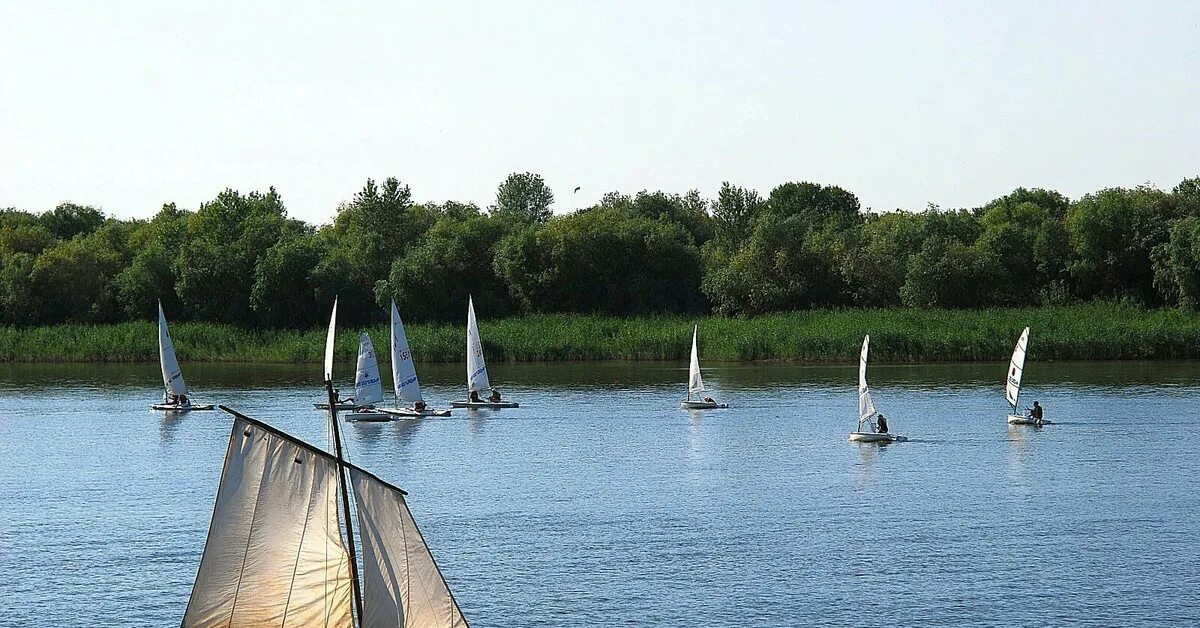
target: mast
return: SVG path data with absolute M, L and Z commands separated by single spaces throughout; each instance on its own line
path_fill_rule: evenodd
M 332 381 L 328 379 L 325 381 L 329 403 L 329 416 L 334 443 L 337 463 L 337 475 L 338 485 L 341 496 L 347 534 L 347 548 L 350 564 L 350 577 L 354 602 L 356 611 L 357 623 L 361 625 L 363 614 L 362 598 L 359 581 L 352 520 L 348 495 L 348 486 L 345 476 L 346 471 L 339 425 L 337 417 L 337 392 L 333 387 Z

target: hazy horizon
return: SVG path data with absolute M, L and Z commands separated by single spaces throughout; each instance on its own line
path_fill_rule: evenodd
M 682 3 L 507 3 L 503 5 L 242 5 L 222 2 L 184 7 L 134 1 L 117 4 L 0 4 L 0 54 L 10 61 L 0 88 L 0 206 L 43 212 L 66 200 L 96 206 L 116 217 L 148 217 L 169 201 L 191 210 L 228 186 L 246 192 L 276 186 L 293 216 L 322 224 L 370 178 L 399 177 L 418 201 L 491 203 L 496 188 L 509 172 L 540 172 L 555 192 L 557 214 L 593 204 L 606 192 L 698 190 L 712 198 L 723 180 L 767 193 L 780 182 L 806 180 L 843 186 L 875 210 L 978 206 L 1019 186 L 1052 188 L 1074 198 L 1101 188 L 1149 183 L 1166 188 L 1200 173 L 1200 3 L 1129 3 L 898 4 Z

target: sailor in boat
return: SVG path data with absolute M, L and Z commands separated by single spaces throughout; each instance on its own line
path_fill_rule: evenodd
M 716 403 L 714 399 L 710 396 L 707 396 L 703 398 L 704 403 L 714 404 Z
M 1031 409 L 1030 410 L 1030 416 L 1033 420 L 1035 425 L 1043 425 L 1043 407 L 1035 400 Z
M 493 388 L 489 397 L 489 403 L 501 403 L 501 395 L 498 389 Z
M 877 433 L 884 434 L 888 433 L 888 426 L 887 421 L 885 416 L 880 413 L 877 417 L 876 423 Z
M 413 409 L 419 412 L 423 411 L 427 408 L 427 404 L 422 400 L 417 400 L 419 401 L 414 402 Z
M 469 401 L 475 403 L 481 403 L 482 401 L 479 396 L 478 391 L 472 390 L 469 395 Z

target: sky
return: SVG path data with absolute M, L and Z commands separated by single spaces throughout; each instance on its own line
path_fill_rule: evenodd
M 488 206 L 507 173 L 539 172 L 555 192 L 558 214 L 590 205 L 608 191 L 698 191 L 713 198 L 724 180 L 767 193 L 780 182 L 809 181 L 843 186 L 873 210 L 979 206 L 1020 186 L 1053 188 L 1073 198 L 1106 187 L 1151 184 L 1168 189 L 1186 177 L 1200 176 L 1200 2 L 583 2 L 163 2 L 159 1 L 53 2 L 0 1 L 0 206 L 43 212 L 66 200 L 99 207 L 114 217 L 150 217 L 167 201 L 192 210 L 228 186 L 244 192 L 276 186 L 293 217 L 324 224 L 370 178 L 399 177 L 420 201 L 458 200 Z

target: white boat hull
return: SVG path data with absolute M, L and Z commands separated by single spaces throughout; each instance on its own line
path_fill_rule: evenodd
M 363 408 L 363 409 L 352 411 L 347 413 L 343 416 L 346 421 L 357 422 L 384 422 L 394 420 L 394 416 L 380 410 L 371 408 Z
M 728 404 L 715 402 L 695 401 L 684 400 L 679 403 L 682 409 L 694 410 L 711 409 L 721 409 L 728 408 Z
M 153 404 L 149 407 L 153 410 L 180 413 L 192 411 L 210 411 L 214 409 L 214 405 L 203 405 L 191 404 L 187 405 L 169 404 Z
M 340 402 L 335 405 L 335 409 L 341 411 L 354 409 L 358 406 L 351 402 Z M 314 403 L 314 408 L 319 409 L 326 410 L 329 408 L 329 404 L 327 403 Z
M 519 407 L 519 403 L 515 402 L 493 402 L 483 401 L 479 402 L 465 401 L 453 401 L 449 404 L 454 408 L 494 409 L 513 408 Z
M 394 418 L 444 417 L 451 415 L 451 410 L 447 409 L 442 409 L 428 408 L 419 411 L 411 408 L 382 408 L 376 410 L 385 413 Z
M 889 433 L 863 432 L 852 432 L 849 437 L 850 442 L 879 443 L 884 443 L 897 442 L 905 439 L 903 437 Z
M 1052 424 L 1052 421 L 1043 420 L 1039 422 L 1028 416 L 1012 415 L 1008 415 L 1007 420 L 1008 424 L 1013 425 L 1025 425 L 1038 426 Z

